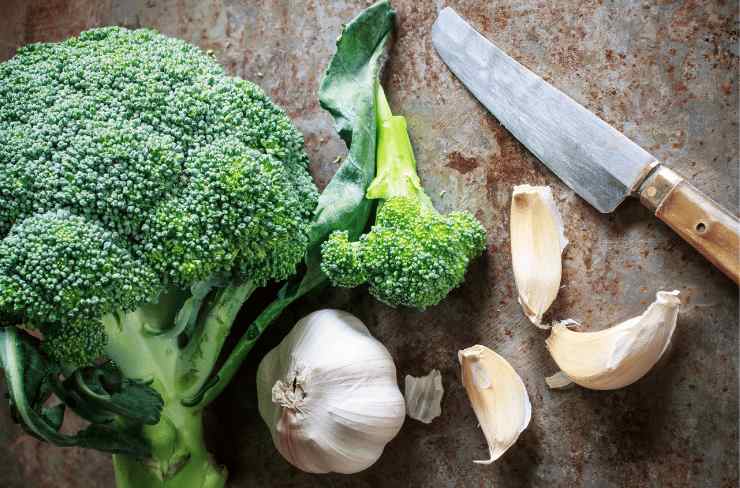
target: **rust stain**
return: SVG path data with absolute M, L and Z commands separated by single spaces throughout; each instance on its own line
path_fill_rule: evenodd
M 587 270 L 591 270 L 593 262 L 592 249 L 593 248 L 589 248 L 589 254 L 583 256 L 583 262 L 586 269 Z
M 561 48 L 556 51 L 556 57 L 558 61 L 558 65 L 572 71 L 575 70 L 582 65 L 583 53 L 579 49 L 574 46 L 570 46 Z
M 466 157 L 457 151 L 452 151 L 448 156 L 448 161 L 445 165 L 457 171 L 462 174 L 466 174 L 476 169 L 479 165 L 478 161 L 474 158 L 470 157 Z
M 81 0 L 50 0 L 42 2 L 29 2 L 27 18 L 34 20 L 26 25 L 25 42 L 39 42 L 60 41 L 73 35 L 77 35 L 80 31 L 108 23 L 103 20 L 105 8 L 110 6 L 107 2 L 98 3 Z
M 480 7 L 468 9 L 464 13 L 467 19 L 469 19 L 476 28 L 480 31 L 489 33 L 493 32 L 492 25 L 492 16 L 490 15 L 490 11 L 485 3 L 481 2 Z
M 542 165 L 535 158 L 530 156 L 526 149 L 492 117 L 485 119 L 489 127 L 493 132 L 499 151 L 487 164 L 486 183 L 490 201 L 496 202 L 495 193 L 499 185 L 507 186 L 524 183 L 539 184 L 544 182 Z
M 494 22 L 497 28 L 501 30 L 505 29 L 509 23 L 509 19 L 511 15 L 511 8 L 507 6 L 501 6 L 496 8 L 494 15 Z

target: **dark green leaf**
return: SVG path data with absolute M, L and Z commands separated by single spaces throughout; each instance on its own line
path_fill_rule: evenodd
M 100 366 L 80 369 L 73 374 L 64 384 L 68 400 L 75 399 L 77 406 L 84 406 L 86 410 L 94 411 L 99 417 L 98 422 L 113 421 L 119 416 L 126 420 L 151 425 L 158 423 L 163 403 L 158 393 L 143 382 L 124 378 L 116 368 L 109 362 Z
M 372 5 L 347 24 L 337 42 L 337 49 L 323 77 L 319 91 L 320 105 L 334 117 L 336 129 L 349 148 L 349 153 L 320 196 L 310 232 L 310 244 L 306 259 L 307 270 L 302 277 L 295 278 L 281 290 L 281 299 L 301 296 L 325 282 L 326 278 L 320 269 L 320 246 L 330 233 L 336 230 L 348 231 L 351 239 L 356 240 L 365 228 L 373 208 L 374 202 L 365 198 L 366 191 L 375 176 L 376 136 L 376 117 L 375 94 L 386 48 L 394 27 L 395 12 L 387 0 L 383 0 Z
M 80 447 L 93 449 L 114 454 L 126 454 L 141 458 L 149 457 L 151 448 L 147 440 L 135 430 L 117 429 L 110 426 L 98 424 L 93 424 L 81 431 L 75 437 L 75 445 Z
M 64 382 L 60 380 L 61 368 L 40 353 L 40 341 L 14 326 L 0 328 L 0 364 L 4 371 L 13 417 L 28 432 L 35 437 L 59 446 L 83 446 L 114 453 L 122 453 L 140 457 L 148 456 L 150 447 L 140 432 L 143 423 L 157 423 L 162 405 L 162 401 L 157 392 L 144 384 L 121 378 L 117 370 L 109 364 L 76 372 Z M 93 424 L 76 434 L 66 434 L 59 432 L 63 421 L 65 406 L 70 408 Z M 49 407 L 45 405 L 52 392 L 64 403 Z

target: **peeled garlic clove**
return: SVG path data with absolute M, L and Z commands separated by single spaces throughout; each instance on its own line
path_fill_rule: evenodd
M 512 261 L 514 276 L 518 291 L 518 300 L 525 314 L 532 323 L 543 328 L 548 328 L 541 325 L 542 317 L 554 301 L 560 287 L 562 266 L 561 255 L 568 242 L 565 236 L 561 217 L 555 204 L 551 189 L 546 186 L 519 185 L 514 187 L 512 199 L 510 224 Z
M 416 377 L 409 375 L 405 375 L 405 387 L 404 391 L 405 395 L 407 415 L 411 418 L 428 424 L 441 415 L 441 402 L 444 392 L 441 379 L 441 374 L 437 369 L 433 369 L 430 373 L 422 377 Z
M 676 325 L 680 302 L 678 291 L 659 291 L 655 300 L 642 315 L 630 319 L 607 329 L 595 332 L 576 332 L 562 325 L 554 325 L 546 342 L 547 347 L 562 373 L 552 376 L 546 380 L 551 387 L 561 387 L 567 384 L 567 379 L 586 388 L 598 390 L 618 389 L 631 384 L 643 377 L 658 361 L 669 346 Z
M 458 352 L 462 375 L 462 380 L 473 408 L 489 447 L 490 456 L 488 460 L 473 461 L 479 464 L 489 464 L 495 461 L 509 449 L 528 425 L 531 418 L 531 405 L 524 383 L 510 364 L 503 358 L 487 347 L 480 345 L 476 345 Z
M 387 349 L 371 335 L 363 323 L 351 314 L 337 310 L 320 310 L 302 318 L 277 347 L 268 353 L 259 365 L 257 376 L 258 405 L 260 414 L 270 429 L 275 446 L 285 459 L 301 470 L 314 473 L 334 472 L 348 474 L 359 472 L 373 464 L 380 456 L 386 444 L 398 433 L 405 419 L 405 403 L 397 384 L 395 365 Z

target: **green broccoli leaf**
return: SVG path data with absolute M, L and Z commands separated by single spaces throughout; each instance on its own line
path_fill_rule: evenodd
M 63 369 L 40 353 L 40 341 L 13 326 L 0 329 L 0 365 L 4 370 L 13 416 L 30 435 L 59 446 L 77 446 L 141 457 L 149 456 L 150 445 L 140 433 L 141 424 L 153 424 L 158 422 L 162 403 L 158 393 L 144 384 L 122 378 L 119 372 L 110 364 L 78 370 L 62 383 L 59 379 Z M 63 421 L 66 406 L 93 423 L 82 431 L 72 435 L 59 432 Z M 63 403 L 46 406 L 53 391 Z
M 151 446 L 149 441 L 137 431 L 118 429 L 112 427 L 104 424 L 91 424 L 90 426 L 79 432 L 73 437 L 75 445 L 79 447 L 93 449 L 114 454 L 124 454 L 140 459 L 147 458 L 150 454 L 151 450 Z
M 152 425 L 158 423 L 163 403 L 159 394 L 142 381 L 129 379 L 122 376 L 119 370 L 110 363 L 106 363 L 98 367 L 89 367 L 76 370 L 64 383 L 67 403 L 74 401 L 76 405 L 85 405 L 88 409 L 97 413 L 102 418 L 98 422 L 105 421 L 112 422 L 119 417 L 138 423 Z

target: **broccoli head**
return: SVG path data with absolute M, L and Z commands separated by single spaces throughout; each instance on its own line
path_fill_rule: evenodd
M 172 290 L 189 291 L 195 283 L 250 283 L 256 286 L 291 276 L 304 255 L 308 241 L 308 228 L 318 197 L 308 167 L 302 137 L 285 114 L 254 83 L 228 76 L 213 58 L 188 43 L 152 31 L 109 27 L 90 30 L 60 43 L 33 44 L 20 49 L 15 57 L 0 66 L 0 317 L 41 331 L 48 354 L 67 365 L 85 365 L 101 354 L 110 338 L 104 331 L 103 316 L 130 312 Z M 183 303 L 163 300 L 160 307 Z
M 404 118 L 392 115 L 382 88 L 378 86 L 376 101 L 378 116 L 378 139 L 376 177 L 367 191 L 367 198 L 380 200 L 374 224 L 369 233 L 362 235 L 358 241 L 350 242 L 347 232 L 334 232 L 322 246 L 322 269 L 335 286 L 354 287 L 367 282 L 371 294 L 381 301 L 393 306 L 402 305 L 422 309 L 438 303 L 446 297 L 450 291 L 462 283 L 470 260 L 480 255 L 485 248 L 485 230 L 473 216 L 465 212 L 454 212 L 444 215 L 436 211 L 421 185 Z

